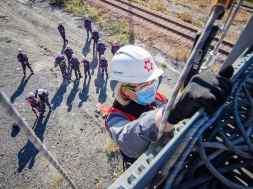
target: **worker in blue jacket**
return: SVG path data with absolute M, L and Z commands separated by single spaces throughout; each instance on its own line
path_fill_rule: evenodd
M 68 39 L 67 41 L 65 34 L 65 30 L 64 26 L 63 26 L 61 21 L 59 21 L 58 24 L 58 30 L 62 38 L 63 38 L 64 44 L 69 42 L 68 41 Z
M 75 73 L 76 79 L 78 79 L 78 74 L 80 79 L 81 78 L 82 78 L 80 70 L 80 62 L 78 60 L 76 55 L 74 54 L 72 54 L 72 57 L 70 61 L 71 68 L 74 69 Z

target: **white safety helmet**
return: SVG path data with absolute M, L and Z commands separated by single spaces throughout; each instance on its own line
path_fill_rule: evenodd
M 20 48 L 18 48 L 18 52 L 21 52 L 23 50 Z
M 97 31 L 97 28 L 95 27 L 94 26 L 93 31 Z
M 105 56 L 103 55 L 101 55 L 101 59 L 105 59 Z
M 87 18 L 89 18 L 89 15 L 84 16 Z
M 29 92 L 27 95 L 27 98 L 34 97 L 35 97 L 35 94 L 33 92 Z
M 116 40 L 112 43 L 117 44 L 117 41 Z
M 132 45 L 128 45 L 119 49 L 113 57 L 112 59 L 111 68 L 111 76 L 112 80 L 115 80 L 123 82 L 132 83 L 141 83 L 145 82 L 150 81 L 157 78 L 164 73 L 162 69 L 157 67 L 153 58 L 150 53 L 149 53 L 144 49 L 141 47 L 136 46 Z
M 86 58 L 87 57 L 83 56 L 81 58 L 82 61 L 86 60 Z
M 61 57 L 62 55 L 60 51 L 59 53 L 58 51 L 57 56 Z
M 78 57 L 74 54 L 73 53 L 71 57 L 75 59 L 76 58 Z
M 58 21 L 58 25 L 62 24 L 62 22 L 60 21 Z
M 38 89 L 38 94 L 41 95 L 42 94 L 44 90 L 42 89 Z
M 101 43 L 102 41 L 103 40 L 99 38 L 98 41 L 98 43 Z
M 66 48 L 70 48 L 70 45 L 68 44 L 67 43 Z

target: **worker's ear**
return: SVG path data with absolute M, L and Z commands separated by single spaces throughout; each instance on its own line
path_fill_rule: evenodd
M 121 89 L 122 93 L 127 96 L 128 90 L 130 89 L 128 89 L 124 86 L 122 86 Z
M 130 99 L 135 100 L 139 99 L 138 98 L 135 92 L 129 89 L 128 89 L 124 86 L 122 86 L 121 89 L 122 93 L 127 97 L 130 97 Z

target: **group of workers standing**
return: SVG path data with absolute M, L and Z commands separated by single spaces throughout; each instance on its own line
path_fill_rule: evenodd
M 146 151 L 151 143 L 157 141 L 158 133 L 164 112 L 167 99 L 161 94 L 157 93 L 158 81 L 159 77 L 162 79 L 163 70 L 157 67 L 153 57 L 143 48 L 132 45 L 128 45 L 120 48 L 115 41 L 111 49 L 112 54 L 114 55 L 111 64 L 111 79 L 118 81 L 114 91 L 115 99 L 105 119 L 105 126 L 111 137 L 118 146 L 125 162 L 125 168 L 129 167 L 140 155 Z M 165 127 L 164 132 L 170 132 L 178 122 L 190 117 L 198 110 L 203 107 L 208 114 L 214 113 L 225 101 L 231 92 L 232 88 L 232 84 L 229 79 L 233 73 L 233 68 L 229 67 L 218 75 L 214 75 L 205 73 L 195 75 L 186 87 L 181 96 L 177 99 L 172 108 Z M 67 67 L 65 58 L 59 51 L 54 63 L 60 67 L 63 79 L 67 79 L 67 68 L 75 70 L 75 76 L 81 78 L 80 64 L 83 63 L 85 76 L 91 76 L 89 69 L 90 63 L 85 56 L 81 56 L 81 63 L 79 61 L 68 44 L 64 52 L 69 63 Z M 94 47 L 98 51 L 100 67 L 103 69 L 102 74 L 103 78 L 104 71 L 108 77 L 107 69 L 108 63 L 104 54 L 106 47 L 102 41 L 96 28 L 92 31 L 91 24 L 92 22 L 88 16 L 85 17 L 84 23 L 87 33 L 87 38 L 91 34 L 94 41 Z M 48 92 L 42 89 L 38 89 L 35 93 L 32 92 L 28 94 L 27 99 L 33 108 L 38 106 L 41 114 L 45 109 L 45 103 L 51 108 L 48 98 Z M 18 54 L 18 59 L 21 63 L 24 70 L 26 66 L 33 72 L 28 62 L 27 56 Z M 65 43 L 68 43 L 63 25 L 60 21 L 58 29 Z M 38 105 L 37 94 L 42 102 Z
M 66 37 L 65 28 L 60 20 L 57 28 L 63 40 L 63 42 L 66 47 L 63 54 L 60 52 L 57 53 L 57 57 L 55 59 L 55 67 L 58 66 L 60 68 L 63 80 L 69 80 L 72 78 L 68 78 L 68 73 L 74 71 L 76 78 L 76 80 L 82 78 L 82 75 L 80 70 L 80 66 L 83 65 L 85 78 L 88 76 L 91 77 L 90 66 L 91 62 L 87 60 L 87 58 L 83 55 L 79 61 L 76 55 L 70 45 L 68 44 L 69 42 Z M 87 32 L 87 40 L 90 33 L 94 42 L 93 45 L 93 49 L 98 53 L 99 61 L 99 65 L 102 70 L 102 74 L 101 75 L 103 79 L 105 73 L 108 78 L 108 73 L 107 69 L 108 65 L 108 62 L 104 54 L 106 50 L 106 45 L 102 41 L 99 34 L 98 30 L 94 27 L 92 32 L 92 21 L 87 14 L 84 20 L 84 26 Z M 31 106 L 33 111 L 38 118 L 43 117 L 43 113 L 45 112 L 45 105 L 46 103 L 50 111 L 52 110 L 49 101 L 49 92 L 43 89 L 39 89 L 34 92 L 29 92 L 26 99 Z M 24 77 L 26 77 L 26 67 L 31 70 L 31 74 L 34 74 L 33 70 L 30 65 L 28 61 L 28 56 L 22 52 L 22 49 L 18 48 L 18 52 L 17 59 L 21 63 L 23 70 Z M 114 41 L 111 50 L 112 54 L 114 55 L 120 47 L 118 46 L 117 41 Z
M 68 79 L 68 69 L 72 69 L 75 73 L 76 79 L 78 79 L 82 78 L 80 67 L 83 63 L 85 77 L 89 76 L 90 77 L 91 77 L 90 70 L 90 66 L 91 62 L 87 60 L 87 59 L 84 55 L 81 57 L 81 61 L 79 61 L 76 55 L 71 48 L 69 44 L 67 44 L 63 54 L 59 52 L 58 53 L 57 57 L 55 59 L 55 66 L 59 66 L 62 74 L 63 80 L 70 79 L 69 77 Z M 107 72 L 108 63 L 107 59 L 105 57 L 106 46 L 103 42 L 96 27 L 94 27 L 92 32 L 92 21 L 87 14 L 84 20 L 84 26 L 86 29 L 87 34 L 87 38 L 88 40 L 90 33 L 94 42 L 93 45 L 93 50 L 95 50 L 98 54 L 99 61 L 99 65 L 102 70 L 101 78 L 102 77 L 103 78 L 105 73 L 107 78 L 108 76 L 108 70 Z M 64 44 L 68 43 L 68 41 L 66 38 L 64 26 L 63 26 L 61 20 L 58 24 L 58 29 L 63 39 Z M 120 47 L 118 46 L 117 41 L 114 41 L 112 46 L 111 49 L 112 54 L 114 55 Z M 67 66 L 65 57 L 66 56 L 68 61 L 68 65 Z

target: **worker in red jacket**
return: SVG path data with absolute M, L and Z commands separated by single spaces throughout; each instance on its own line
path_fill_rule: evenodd
M 97 50 L 99 54 L 99 58 L 100 60 L 102 54 L 103 56 L 106 49 L 106 46 L 105 45 L 102 41 L 102 39 L 99 39 L 98 42 L 97 46 Z
M 70 60 L 73 53 L 73 51 L 68 43 L 66 46 L 66 50 L 65 48 L 64 52 L 68 60 L 68 68 L 70 68 Z
M 89 31 L 92 35 L 92 29 L 91 25 L 92 21 L 89 17 L 87 14 L 84 20 L 84 26 L 86 29 L 87 33 L 87 37 L 89 37 Z
M 118 51 L 120 47 L 119 46 L 117 43 L 116 39 L 113 43 L 112 48 L 111 46 L 111 51 L 113 55 Z
M 93 50 L 97 45 L 99 37 L 99 33 L 95 27 L 94 26 L 92 34 L 92 38 L 94 42 L 93 45 Z
M 107 77 L 108 77 L 108 73 L 107 70 L 108 64 L 107 60 L 106 60 L 104 55 L 101 55 L 100 63 L 100 67 L 102 70 L 102 79 L 104 75 L 104 71 L 105 72 Z
M 41 104 L 37 98 L 35 97 L 35 93 L 31 92 L 30 91 L 27 95 L 27 98 L 26 99 L 31 106 L 32 108 L 32 110 L 35 114 L 37 118 L 42 118 L 43 116 L 43 112 L 44 112 Z
M 35 98 L 39 97 L 42 107 L 43 110 L 45 110 L 45 105 L 46 103 L 48 107 L 51 112 L 51 106 L 49 102 L 49 92 L 43 89 L 39 89 L 37 90 L 36 90 L 35 94 Z
M 22 53 L 22 49 L 20 48 L 18 48 L 18 53 L 17 58 L 20 63 L 21 63 L 23 70 L 24 77 L 26 77 L 26 68 L 27 66 L 30 70 L 32 75 L 33 73 L 34 75 L 34 73 L 28 61 L 28 59 L 27 55 Z

